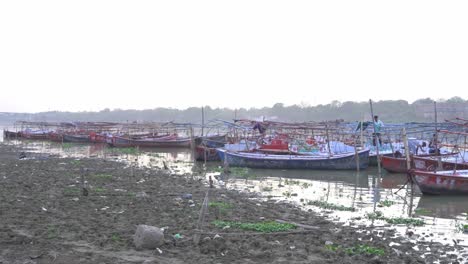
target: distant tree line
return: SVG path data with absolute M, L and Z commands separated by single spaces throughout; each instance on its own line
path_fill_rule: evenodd
M 340 119 L 347 121 L 370 120 L 370 107 L 369 102 L 333 101 L 328 104 L 315 106 L 301 105 L 286 106 L 281 103 L 276 103 L 272 107 L 254 108 L 243 108 L 237 109 L 204 107 L 205 120 L 219 119 L 223 120 L 244 119 L 260 119 L 291 122 L 336 120 Z M 70 112 L 54 111 L 35 113 L 0 113 L 0 123 L 9 123 L 20 120 L 39 121 L 105 121 L 122 122 L 147 121 L 164 122 L 171 121 L 183 123 L 187 122 L 194 123 L 201 123 L 201 107 L 191 107 L 183 110 L 171 108 L 158 108 L 143 110 L 104 109 L 97 112 Z M 378 115 L 385 122 L 432 122 L 434 118 L 433 111 L 434 100 L 427 98 L 418 100 L 410 104 L 404 100 L 386 100 L 373 102 L 374 113 Z M 439 117 L 444 118 L 460 117 L 468 118 L 468 101 L 458 97 L 454 97 L 447 100 L 438 100 L 437 105 L 440 110 Z

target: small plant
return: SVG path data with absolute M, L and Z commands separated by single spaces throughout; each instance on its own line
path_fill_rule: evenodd
M 385 201 L 381 201 L 378 205 L 378 207 L 390 207 L 390 206 L 395 204 L 395 202 L 388 200 L 383 200 Z
M 119 153 L 122 154 L 127 154 L 134 155 L 138 153 L 138 149 L 136 148 L 130 147 L 126 147 L 128 148 L 115 148 L 113 149 L 114 151 Z
M 261 222 L 253 223 L 246 223 L 230 221 L 223 221 L 217 220 L 212 222 L 216 227 L 221 228 L 229 227 L 241 229 L 246 230 L 268 233 L 286 231 L 297 228 L 297 226 L 293 224 L 285 223 L 280 223 L 272 221 Z
M 308 183 L 304 182 L 304 184 L 303 182 L 301 187 L 305 189 L 311 187 L 312 185 L 312 183 Z
M 79 160 L 72 160 L 71 163 L 73 165 L 80 165 L 81 163 L 81 161 Z
M 290 198 L 292 195 L 292 193 L 288 191 L 284 191 L 286 192 L 281 193 L 288 198 Z
M 57 227 L 53 225 L 49 225 L 47 228 L 47 238 L 50 239 L 57 238 L 59 234 L 58 228 Z
M 347 248 L 346 247 L 345 252 L 350 255 L 376 255 L 381 256 L 385 254 L 385 251 L 382 249 L 366 245 L 358 245 L 353 247 Z
M 218 209 L 225 211 L 223 210 L 231 209 L 232 207 L 232 205 L 228 203 L 224 202 L 211 202 L 207 205 L 210 207 L 215 208 L 220 208 Z
M 468 233 L 468 224 L 459 224 L 457 227 L 458 231 L 465 233 Z
M 102 193 L 106 191 L 104 188 L 100 187 L 96 187 L 91 190 L 97 193 Z
M 270 186 L 266 187 L 262 187 L 262 191 L 265 192 L 271 192 L 272 191 L 272 187 Z
M 322 201 L 314 200 L 313 201 L 309 201 L 308 200 L 307 205 L 311 205 L 319 207 L 324 209 L 328 209 L 342 211 L 355 211 L 355 208 L 353 207 L 347 207 L 342 205 L 338 205 Z
M 325 248 L 331 251 L 335 252 L 342 251 L 349 255 L 374 255 L 381 256 L 385 254 L 385 253 L 384 249 L 374 247 L 366 245 L 359 245 L 351 247 L 343 248 L 343 247 L 339 245 L 335 245 L 331 244 L 333 245 L 325 245 Z
M 299 185 L 300 183 L 300 181 L 290 180 L 286 179 L 284 183 L 286 185 Z
M 111 240 L 111 241 L 115 243 L 119 243 L 122 239 L 121 238 L 118 234 L 114 233 L 113 235 L 112 233 Z
M 76 145 L 75 144 L 67 142 L 63 143 L 62 144 L 62 148 L 67 149 L 72 147 Z
M 64 194 L 67 195 L 76 195 L 80 194 L 80 189 L 76 187 L 66 187 L 63 191 Z
M 415 213 L 418 214 L 430 214 L 431 212 L 430 210 L 423 208 L 417 208 L 416 210 L 415 208 Z
M 112 179 L 113 176 L 110 174 L 96 174 L 91 177 L 93 177 L 97 179 L 106 180 Z

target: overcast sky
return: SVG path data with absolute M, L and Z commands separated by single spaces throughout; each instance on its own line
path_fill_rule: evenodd
M 104 108 L 141 109 L 160 107 L 182 108 L 205 105 L 234 108 L 271 106 L 278 101 L 287 105 L 304 103 L 312 105 L 329 103 L 333 100 L 346 101 L 358 101 L 394 99 L 413 100 L 426 97 L 437 99 L 458 96 L 468 100 L 468 1 L 375 1 L 273 1 L 238 0 L 190 1 L 98 1 L 5 1 L 0 0 L 0 111 L 100 110 Z

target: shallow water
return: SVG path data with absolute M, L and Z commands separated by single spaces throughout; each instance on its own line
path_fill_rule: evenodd
M 360 228 L 373 227 L 377 230 L 384 230 L 388 228 L 396 228 L 397 235 L 407 237 L 413 241 L 439 242 L 452 244 L 456 243 L 468 247 L 468 235 L 459 230 L 461 226 L 468 224 L 467 216 L 468 208 L 467 198 L 462 196 L 458 197 L 436 196 L 422 196 L 416 186 L 412 191 L 405 174 L 391 174 L 384 171 L 382 175 L 378 177 L 377 168 L 372 167 L 359 172 L 351 171 L 276 170 L 232 168 L 229 175 L 224 174 L 220 163 L 212 162 L 206 164 L 195 162 L 190 149 L 141 149 L 137 151 L 129 149 L 108 148 L 105 144 L 64 144 L 41 141 L 6 141 L 6 144 L 16 144 L 33 149 L 38 152 L 58 155 L 66 157 L 97 157 L 123 161 L 140 166 L 169 169 L 175 174 L 206 178 L 212 176 L 216 185 L 243 191 L 260 193 L 267 199 L 285 200 L 321 214 L 329 219 Z M 371 220 L 367 218 L 367 214 L 379 211 L 387 218 L 401 217 L 406 218 L 416 218 L 424 221 L 426 225 L 419 227 L 409 227 L 405 225 L 391 225 L 382 220 Z M 343 211 L 327 209 L 312 205 L 307 205 L 309 201 L 313 202 L 319 201 L 354 209 L 354 211 Z M 460 254 L 467 254 L 464 249 Z

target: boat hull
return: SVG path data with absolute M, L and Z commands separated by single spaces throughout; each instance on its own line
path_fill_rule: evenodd
M 415 170 L 411 172 L 411 177 L 414 183 L 416 183 L 423 194 L 436 195 L 468 195 L 468 178 L 466 174 L 468 171 L 464 169 L 465 176 L 453 175 L 453 171 L 430 172 L 426 171 L 417 171 Z
M 106 142 L 113 147 L 136 147 L 159 148 L 190 148 L 191 144 L 191 139 L 171 139 L 167 140 L 163 139 L 143 140 L 128 139 L 121 137 L 112 137 Z
M 302 155 L 275 155 L 250 153 L 234 152 L 227 151 L 223 149 L 217 149 L 220 158 L 224 163 L 225 157 L 229 166 L 271 169 L 304 169 L 327 170 L 353 170 L 357 169 L 355 154 L 353 153 L 345 155 L 338 155 L 331 157 L 321 157 Z M 369 150 L 359 151 L 359 168 L 364 169 L 368 167 L 368 160 Z
M 62 139 L 63 137 L 63 142 L 81 143 L 89 143 L 90 141 L 89 136 L 77 135 L 71 135 L 63 134 Z

